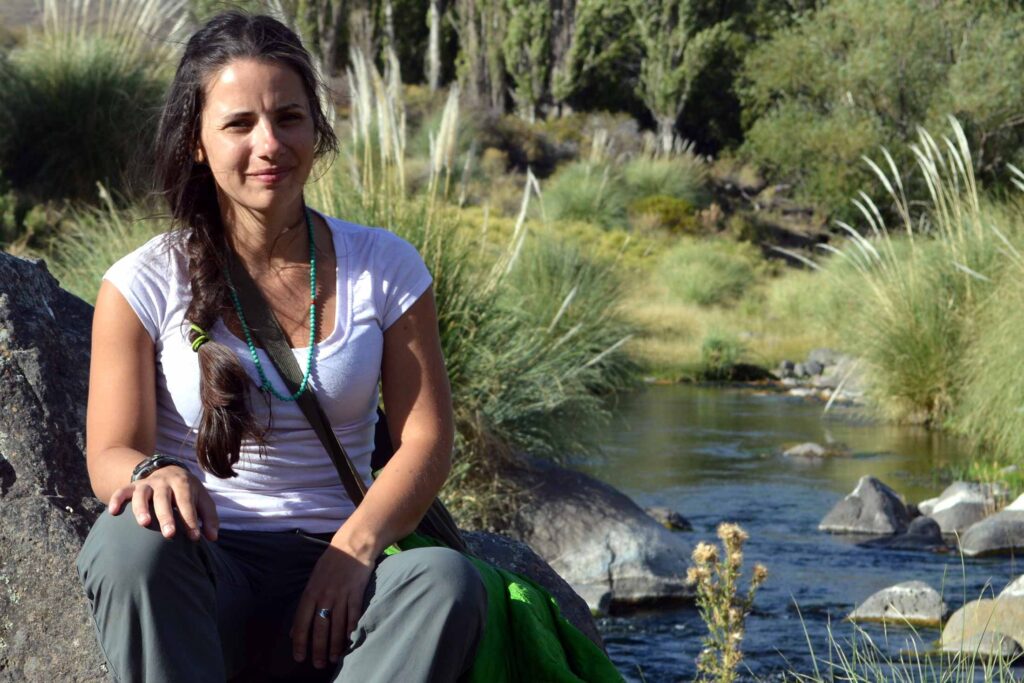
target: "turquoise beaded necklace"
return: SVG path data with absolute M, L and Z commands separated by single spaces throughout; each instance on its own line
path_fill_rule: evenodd
M 308 389 L 315 349 L 316 331 L 316 263 L 313 227 L 310 209 L 303 207 L 308 236 L 310 257 L 310 334 L 306 367 L 300 386 L 293 394 L 283 394 L 273 387 L 265 373 L 258 356 L 251 332 L 246 322 L 238 296 L 229 273 L 225 271 L 233 304 L 244 334 L 250 354 L 262 383 L 259 389 L 270 393 L 281 401 L 295 401 Z

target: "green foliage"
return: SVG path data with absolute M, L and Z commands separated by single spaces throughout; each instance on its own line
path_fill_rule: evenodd
M 687 0 L 626 0 L 636 25 L 635 35 L 643 51 L 638 80 L 638 94 L 657 122 L 659 138 L 664 149 L 670 147 L 676 120 L 690 97 L 694 81 L 708 66 L 727 35 L 727 25 L 721 22 L 703 28 L 695 15 L 695 4 Z
M 701 365 L 697 374 L 700 379 L 712 381 L 720 381 L 729 379 L 733 369 L 739 362 L 745 350 L 744 345 L 735 336 L 721 332 L 712 332 L 704 338 L 701 347 Z
M 897 168 L 910 169 L 915 158 L 905 145 L 920 126 L 934 127 L 953 113 L 963 122 L 982 176 L 991 181 L 1006 161 L 1018 160 L 1024 143 L 1024 118 L 1017 114 L 1024 106 L 1024 97 L 1011 75 L 1024 63 L 1024 49 L 1019 38 L 1024 31 L 1024 10 L 1009 5 L 984 7 L 960 2 L 926 5 L 914 0 L 843 0 L 831 2 L 775 35 L 750 53 L 744 67 L 746 84 L 741 94 L 749 127 L 743 150 L 756 162 L 795 182 L 800 197 L 851 217 L 847 199 L 869 184 L 870 172 L 860 157 L 875 156 L 880 145 L 893 150 Z M 872 198 L 881 199 L 880 189 Z
M 108 185 L 117 195 L 135 189 L 133 182 L 146 167 L 146 155 L 154 133 L 157 112 L 169 75 L 169 58 L 174 49 L 162 42 L 181 17 L 156 9 L 154 0 L 130 4 L 127 0 L 108 0 L 103 9 L 106 24 L 90 23 L 87 31 L 84 27 L 87 17 L 74 15 L 72 9 L 48 4 L 42 32 L 33 35 L 7 59 L 0 59 L 0 168 L 10 186 L 33 202 L 55 199 L 97 200 L 97 181 Z
M 629 211 L 631 222 L 635 226 L 639 223 L 651 222 L 650 227 L 654 227 L 674 233 L 695 233 L 699 228 L 699 224 L 696 218 L 694 207 L 686 200 L 663 195 L 653 195 L 637 200 L 630 204 Z
M 267 11 L 267 2 L 263 0 L 189 0 L 189 10 L 192 20 L 198 24 L 204 23 L 218 13 L 233 9 L 254 13 L 263 13 Z
M 514 85 L 513 95 L 521 116 L 530 121 L 535 120 L 538 106 L 547 91 L 548 85 L 550 38 L 552 12 L 549 0 L 506 0 L 508 15 L 508 27 L 503 41 L 504 61 Z
M 683 301 L 704 306 L 727 304 L 738 300 L 755 284 L 762 261 L 759 251 L 749 244 L 715 240 L 703 241 L 684 237 L 664 255 L 658 267 L 658 277 L 667 287 L 672 295 Z
M 706 164 L 703 160 L 692 154 L 687 153 L 667 158 L 652 158 L 640 156 L 630 160 L 622 168 L 622 175 L 630 196 L 639 199 L 659 195 L 685 201 L 692 206 L 698 207 L 705 206 L 709 199 Z
M 609 228 L 623 225 L 626 217 L 626 199 L 615 171 L 611 166 L 579 162 L 575 162 L 564 167 L 548 181 L 543 194 L 543 208 L 547 217 L 556 220 L 585 221 Z

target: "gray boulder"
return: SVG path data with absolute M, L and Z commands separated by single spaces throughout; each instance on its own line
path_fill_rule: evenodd
M 782 360 L 776 372 L 781 379 L 792 378 L 795 366 L 793 362 L 788 360 Z
M 889 487 L 874 477 L 864 476 L 859 481 L 854 491 L 834 506 L 819 524 L 819 530 L 835 533 L 852 533 L 878 535 L 887 535 L 901 533 L 907 530 L 911 517 L 909 511 L 899 496 Z
M 74 567 L 74 558 L 102 505 L 92 497 L 84 462 L 84 415 L 90 351 L 91 306 L 62 290 L 43 264 L 0 253 L 0 492 L 0 625 L 0 672 L 10 680 L 93 681 L 106 677 L 103 659 L 97 647 L 89 610 Z
M 547 590 L 556 600 L 564 617 L 574 625 L 596 644 L 603 648 L 603 644 L 590 610 L 586 603 L 571 587 L 564 579 L 560 576 L 526 544 L 498 534 L 482 532 L 464 532 L 464 536 L 472 554 L 498 567 L 530 578 Z
M 926 514 L 936 520 L 945 535 L 962 534 L 967 528 L 983 519 L 995 511 L 1000 490 L 992 485 L 967 482 L 955 482 L 945 489 L 938 497 L 922 501 L 918 507 Z
M 592 610 L 603 612 L 638 606 L 666 606 L 691 597 L 693 591 L 684 583 L 691 546 L 650 517 L 626 495 L 589 476 L 537 460 L 531 466 L 505 475 L 522 490 L 528 492 L 505 533 L 525 542 L 552 566 L 586 601 Z
M 862 622 L 879 622 L 920 626 L 938 627 L 948 611 L 948 607 L 938 592 L 923 581 L 911 581 L 898 584 L 874 593 L 858 606 L 848 617 L 851 621 Z
M 892 550 L 935 552 L 947 552 L 951 549 L 946 545 L 940 528 L 936 522 L 929 517 L 919 516 L 912 519 L 905 533 L 870 540 L 860 544 L 866 547 L 874 547 Z
M 1024 549 L 1024 494 L 1001 511 L 969 527 L 960 540 L 960 547 L 965 556 L 1003 555 L 1017 553 Z
M 783 455 L 790 458 L 813 459 L 824 459 L 828 454 L 828 450 L 819 444 L 811 442 L 807 442 L 789 448 L 784 451 Z
M 823 372 L 824 368 L 822 364 L 815 361 L 807 361 L 804 365 L 804 369 L 807 375 L 812 376 L 818 376 Z
M 941 650 L 948 652 L 973 652 L 982 647 L 988 650 L 984 654 L 995 655 L 1006 654 L 1020 648 L 1024 641 L 1024 599 L 1012 597 L 1002 597 L 995 599 L 980 599 L 966 604 L 951 616 L 944 627 L 941 638 Z M 1009 647 L 1004 641 L 1012 641 L 1015 647 Z
M 672 531 L 692 531 L 692 524 L 680 513 L 670 508 L 662 506 L 654 506 L 644 510 L 650 517 L 664 527 Z

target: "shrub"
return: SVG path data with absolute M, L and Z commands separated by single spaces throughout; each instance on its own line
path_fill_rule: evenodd
M 13 52 L 9 60 L 0 60 L 0 166 L 11 187 L 35 201 L 64 198 L 97 201 L 96 182 L 103 182 L 117 195 L 131 188 L 133 172 L 147 168 L 144 158 L 155 129 L 155 116 L 170 74 L 175 45 L 167 36 L 180 27 L 183 15 L 179 8 L 153 1 L 107 0 L 97 12 L 104 22 L 90 21 L 88 3 L 46 3 L 42 31 L 30 34 L 24 45 Z
M 1024 147 L 1024 130 L 1018 125 L 1006 126 L 1005 112 L 1021 110 L 1024 98 L 1012 75 L 1024 67 L 1024 47 L 1018 37 L 1024 28 L 1024 10 L 1006 3 L 940 3 L 928 6 L 914 0 L 843 0 L 828 3 L 752 50 L 745 63 L 742 97 L 746 118 L 752 121 L 742 151 L 760 165 L 795 183 L 798 197 L 851 217 L 855 215 L 847 200 L 870 182 L 869 170 L 861 162 L 862 155 L 874 156 L 881 145 L 893 150 L 897 168 L 909 171 L 915 158 L 905 146 L 918 126 L 935 127 L 950 113 L 963 121 L 982 174 L 989 182 L 997 179 L 1005 163 L 1019 158 Z M 872 196 L 876 201 L 885 197 L 880 188 Z
M 549 219 L 560 220 L 587 221 L 609 228 L 623 225 L 626 217 L 625 201 L 616 172 L 610 166 L 575 162 L 562 168 L 545 186 L 542 199 L 544 212 Z
M 666 196 L 688 202 L 691 206 L 698 207 L 706 205 L 708 200 L 706 163 L 688 152 L 674 157 L 653 159 L 642 156 L 629 161 L 622 167 L 622 175 L 630 198 L 637 199 L 654 196 Z
M 739 362 L 745 350 L 744 345 L 734 336 L 719 332 L 713 332 L 707 335 L 701 345 L 701 366 L 697 374 L 700 379 L 715 381 L 726 380 L 732 376 L 732 370 Z
M 642 222 L 648 227 L 663 229 L 675 233 L 694 233 L 699 229 L 700 225 L 695 214 L 693 206 L 685 200 L 663 195 L 653 195 L 633 202 L 629 208 L 631 224 L 635 227 Z
M 756 281 L 762 261 L 758 249 L 748 244 L 714 240 L 702 241 L 684 238 L 665 254 L 658 267 L 658 276 L 667 286 L 671 294 L 686 302 L 707 306 L 734 302 L 742 297 Z

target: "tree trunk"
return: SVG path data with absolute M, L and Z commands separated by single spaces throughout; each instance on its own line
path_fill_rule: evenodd
M 487 68 L 481 44 L 480 14 L 477 7 L 477 0 L 457 0 L 456 6 L 458 35 L 460 56 L 460 71 L 459 76 L 463 92 L 471 106 L 484 107 L 488 91 Z
M 576 13 L 576 0 L 551 0 L 552 12 L 551 51 L 551 81 L 553 85 L 565 79 L 569 70 L 569 52 L 574 38 Z M 552 95 L 556 89 L 552 87 Z M 560 105 L 561 101 L 555 103 Z
M 675 135 L 674 131 L 675 117 L 668 115 L 659 115 L 656 117 L 657 123 L 657 140 L 659 152 L 666 155 L 670 154 L 673 148 Z
M 486 66 L 486 71 L 489 87 L 489 105 L 491 110 L 500 113 L 504 113 L 506 104 L 507 88 L 504 57 L 502 46 L 507 26 L 507 18 L 504 11 L 504 2 L 500 0 L 489 0 L 486 4 L 484 19 L 484 38 Z
M 428 24 L 429 30 L 428 49 L 426 61 L 426 78 L 430 92 L 436 92 L 440 86 L 441 70 L 441 52 L 440 48 L 441 38 L 441 0 L 430 0 L 428 15 Z
M 323 56 L 328 77 L 333 74 L 338 64 L 338 58 L 339 36 L 342 30 L 342 23 L 345 17 L 345 0 L 332 0 L 330 8 L 330 19 L 322 34 Z

